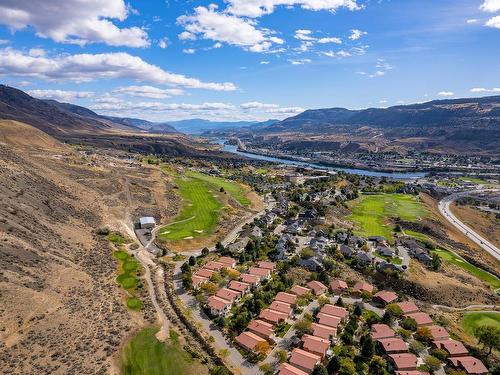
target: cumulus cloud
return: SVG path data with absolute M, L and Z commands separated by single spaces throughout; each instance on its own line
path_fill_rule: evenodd
M 304 108 L 298 107 L 282 107 L 278 108 L 274 108 L 268 109 L 264 112 L 270 114 L 284 114 L 288 115 L 291 114 L 295 114 L 299 113 L 304 112 Z
M 226 110 L 231 110 L 235 108 L 233 105 L 225 103 L 213 102 L 208 102 L 200 104 L 172 103 L 154 102 L 132 102 L 117 100 L 112 101 L 101 101 L 91 105 L 90 108 L 94 110 L 106 112 L 111 111 L 114 113 L 118 113 L 118 111 L 150 111 L 154 112 L 177 111 L 188 111 L 192 112 L 201 111 Z
M 269 104 L 258 102 L 246 102 L 248 103 L 243 103 L 239 106 L 243 109 L 262 109 L 279 108 L 279 106 L 275 104 Z
M 161 47 L 159 48 L 164 49 L 168 47 L 168 38 L 165 37 L 165 38 L 160 39 L 158 42 L 158 47 Z
M 493 17 L 486 22 L 485 25 L 486 26 L 494 28 L 500 29 L 500 16 L 497 16 Z
M 175 86 L 223 91 L 232 91 L 236 89 L 235 85 L 229 82 L 219 83 L 205 82 L 179 74 L 168 72 L 157 66 L 147 63 L 139 57 L 122 52 L 118 53 L 60 55 L 53 57 L 38 57 L 30 56 L 21 51 L 8 48 L 0 49 L 0 76 L 14 76 L 38 78 L 48 80 L 55 80 L 79 82 L 85 82 L 103 79 L 117 79 L 124 78 L 133 79 L 138 81 Z
M 273 36 L 274 32 L 268 29 L 258 29 L 255 21 L 239 17 L 226 13 L 218 12 L 216 5 L 212 4 L 208 7 L 199 6 L 194 9 L 194 14 L 190 15 L 184 15 L 177 18 L 177 23 L 185 28 L 185 31 L 178 36 L 185 40 L 199 37 L 217 42 L 221 42 L 240 47 L 252 52 L 264 52 L 269 51 L 272 46 L 276 44 L 280 45 L 284 43 L 283 39 Z
M 119 88 L 113 91 L 116 93 L 124 94 L 135 97 L 142 97 L 156 99 L 161 99 L 168 98 L 174 96 L 183 95 L 185 92 L 181 89 L 163 89 L 152 86 L 146 85 L 141 86 L 131 86 Z
M 124 0 L 67 0 L 63 1 L 57 0 L 45 0 L 41 1 L 25 0 L 5 0 L 0 3 L 0 24 L 6 25 L 14 32 L 32 25 L 39 37 L 52 39 L 58 42 L 82 45 L 100 42 L 113 46 L 146 47 L 150 45 L 147 33 L 139 27 L 121 28 L 115 25 L 111 20 L 124 21 L 132 11 L 130 7 L 125 4 Z
M 349 52 L 345 50 L 341 50 L 336 52 L 329 50 L 331 51 L 324 51 L 320 52 L 320 54 L 325 56 L 332 57 L 343 58 L 352 56 L 353 55 Z
M 184 49 L 181 51 L 185 54 L 192 54 L 196 53 L 196 50 L 192 48 L 187 48 L 189 49 Z
M 28 94 L 34 97 L 42 99 L 52 99 L 65 102 L 70 102 L 76 99 L 81 98 L 90 98 L 95 95 L 93 92 L 83 91 L 71 91 L 52 89 L 36 89 L 32 90 L 27 90 Z
M 342 40 L 340 38 L 334 37 L 324 37 L 317 40 L 317 42 L 321 44 L 333 43 L 338 44 L 342 44 Z
M 356 40 L 360 39 L 363 35 L 367 35 L 367 32 L 356 29 L 352 29 L 351 31 L 351 35 L 349 37 L 350 40 Z
M 294 37 L 299 40 L 306 41 L 311 41 L 316 40 L 316 38 L 312 37 L 312 32 L 311 30 L 303 29 L 298 29 L 300 30 L 296 30 Z
M 227 12 L 238 16 L 242 16 L 254 18 L 260 17 L 264 15 L 273 13 L 276 7 L 281 6 L 300 6 L 304 9 L 315 11 L 325 10 L 327 11 L 334 12 L 340 8 L 346 8 L 353 11 L 361 9 L 361 6 L 357 4 L 356 0 L 226 0 L 229 4 Z
M 467 19 L 466 22 L 468 24 L 474 24 L 478 22 L 478 19 Z
M 487 88 L 472 88 L 470 91 L 470 92 L 475 93 L 498 93 L 500 92 L 500 88 L 495 88 L 497 87 L 489 89 Z
M 496 12 L 500 10 L 500 0 L 485 0 L 481 6 L 480 5 L 480 9 L 486 12 L 490 12 L 492 13 Z
M 442 91 L 437 94 L 437 95 L 443 97 L 450 97 L 455 95 L 455 93 L 450 91 Z

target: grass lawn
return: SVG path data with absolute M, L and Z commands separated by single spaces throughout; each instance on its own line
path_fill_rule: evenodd
M 362 195 L 355 201 L 352 207 L 352 213 L 348 218 L 356 224 L 358 228 L 355 233 L 365 237 L 377 235 L 383 236 L 389 239 L 393 239 L 392 235 L 393 227 L 387 224 L 388 218 L 397 217 L 407 221 L 415 221 L 422 217 L 426 216 L 428 213 L 417 197 L 411 195 L 401 194 L 375 194 L 371 195 Z
M 130 242 L 126 238 L 119 233 L 117 232 L 111 232 L 107 237 L 107 239 L 111 242 L 116 245 L 120 245 Z
M 128 297 L 126 303 L 128 308 L 132 310 L 141 310 L 143 305 L 141 300 L 135 297 Z
M 183 205 L 180 212 L 175 218 L 172 223 L 161 228 L 158 233 L 158 238 L 163 241 L 168 240 L 173 241 L 203 237 L 212 234 L 218 222 L 220 211 L 223 207 L 220 190 L 221 188 L 243 206 L 248 206 L 251 202 L 246 196 L 246 190 L 239 184 L 235 182 L 193 171 L 188 171 L 182 176 L 177 176 L 175 181 L 178 188 L 179 193 L 183 199 Z
M 126 252 L 121 250 L 113 252 L 113 256 L 120 261 L 119 272 L 121 273 L 116 277 L 116 281 L 120 284 L 120 286 L 126 290 L 129 295 L 127 298 L 126 303 L 127 307 L 133 310 L 140 310 L 142 307 L 142 303 L 135 295 L 135 291 L 140 281 L 137 276 L 137 272 L 141 266 L 137 261 Z
M 422 233 L 410 230 L 405 229 L 404 232 L 405 235 L 410 236 L 414 238 L 423 242 L 426 242 L 431 241 L 429 237 L 426 235 Z
M 401 265 L 402 263 L 402 259 L 395 257 L 394 258 L 377 253 L 379 252 L 374 251 L 372 254 L 377 257 L 386 261 L 392 263 L 396 265 Z
M 275 332 L 276 336 L 280 337 L 280 338 L 284 337 L 286 333 L 287 333 L 291 326 L 289 323 L 286 323 L 279 325 L 275 328 Z
M 465 313 L 461 323 L 462 326 L 467 333 L 472 334 L 477 327 L 482 326 L 487 326 L 500 327 L 500 312 L 471 312 L 469 313 Z
M 155 334 L 158 330 L 154 328 L 146 328 L 141 331 L 131 340 L 127 343 L 122 352 L 121 365 L 122 375 L 155 375 L 172 374 L 187 375 L 193 373 L 204 373 L 203 371 L 199 372 L 192 372 L 194 362 L 188 353 L 183 351 L 179 346 L 161 342 L 156 339 Z
M 500 280 L 496 277 L 488 272 L 480 268 L 473 265 L 457 255 L 457 254 L 447 250 L 439 248 L 439 249 L 434 250 L 441 258 L 463 269 L 467 272 L 475 276 L 491 285 L 495 289 L 500 288 Z

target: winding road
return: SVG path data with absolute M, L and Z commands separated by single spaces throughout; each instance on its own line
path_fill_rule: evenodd
M 451 211 L 450 207 L 453 202 L 460 198 L 471 195 L 484 192 L 500 192 L 500 189 L 484 189 L 480 190 L 466 191 L 452 194 L 442 199 L 438 204 L 438 208 L 443 217 L 447 220 L 461 232 L 471 240 L 498 260 L 500 260 L 500 249 L 466 225 L 457 218 Z

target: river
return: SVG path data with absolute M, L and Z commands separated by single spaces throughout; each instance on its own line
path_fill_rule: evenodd
M 232 145 L 225 143 L 225 140 L 218 139 L 213 142 L 223 146 L 222 150 L 228 152 L 254 159 L 259 160 L 273 162 L 281 164 L 292 165 L 332 171 L 338 171 L 365 176 L 376 177 L 384 177 L 401 180 L 413 180 L 426 176 L 426 173 L 422 172 L 382 172 L 362 169 L 352 168 L 330 167 L 317 164 L 299 161 L 290 159 L 280 158 L 262 155 L 239 151 L 236 145 Z

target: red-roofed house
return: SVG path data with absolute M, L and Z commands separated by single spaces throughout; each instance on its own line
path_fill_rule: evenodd
M 256 286 L 260 284 L 260 277 L 253 275 L 245 273 L 240 275 L 240 278 L 242 282 L 249 284 L 252 286 Z
M 307 286 L 312 289 L 313 292 L 316 296 L 324 294 L 327 291 L 327 287 L 319 281 L 314 280 L 307 283 Z
M 261 268 L 268 269 L 272 272 L 274 271 L 276 266 L 275 263 L 266 261 L 259 261 L 258 263 L 258 267 Z
M 332 341 L 336 338 L 337 334 L 337 329 L 334 327 L 323 325 L 316 323 L 312 323 L 311 328 L 313 330 L 313 334 L 314 336 L 324 338 L 329 340 Z
M 217 261 L 225 265 L 225 267 L 232 268 L 234 268 L 236 265 L 236 260 L 230 257 L 222 256 L 224 257 L 220 257 Z
M 271 275 L 271 271 L 268 269 L 261 268 L 255 267 L 250 267 L 248 272 L 252 275 L 259 277 L 262 279 L 269 279 Z
M 426 313 L 422 312 L 417 312 L 415 313 L 409 314 L 405 314 L 404 316 L 415 320 L 418 326 L 429 326 L 433 324 L 432 318 Z
M 419 312 L 419 309 L 417 305 L 416 307 L 416 304 L 410 301 L 404 301 L 396 304 L 402 309 L 403 314 L 410 314 L 414 313 Z
M 295 348 L 292 352 L 289 363 L 309 374 L 311 373 L 315 366 L 321 362 L 321 357 L 317 355 L 298 348 Z
M 196 276 L 204 277 L 205 278 L 209 279 L 215 272 L 215 271 L 204 268 L 202 268 L 193 274 Z
M 259 336 L 251 332 L 246 331 L 246 332 L 241 333 L 240 335 L 236 337 L 236 341 L 238 344 L 244 348 L 249 351 L 254 351 L 257 345 L 260 343 L 266 342 L 266 340 Z
M 348 310 L 342 307 L 336 306 L 330 304 L 326 304 L 321 308 L 320 312 L 329 315 L 337 317 L 343 320 L 347 318 L 349 314 Z
M 219 297 L 215 296 L 212 296 L 208 297 L 208 306 L 212 315 L 224 316 L 228 314 L 230 310 L 232 303 Z
M 208 280 L 209 279 L 200 276 L 194 275 L 192 275 L 191 281 L 192 279 L 192 284 L 193 288 L 197 289 L 198 288 L 203 284 L 207 282 Z
M 281 321 L 285 321 L 288 317 L 288 315 L 275 310 L 267 309 L 262 309 L 259 315 L 259 319 L 261 319 L 268 322 L 273 324 L 277 324 L 281 322 Z
M 297 296 L 293 294 L 283 292 L 279 292 L 276 296 L 274 301 L 278 301 L 286 303 L 292 305 L 292 306 L 296 304 Z
M 341 321 L 342 320 L 338 317 L 333 316 L 322 313 L 318 313 L 317 315 L 318 321 L 319 324 L 326 325 L 332 327 L 337 328 Z
M 397 371 L 412 371 L 417 369 L 417 358 L 415 354 L 409 353 L 403 353 L 399 354 L 393 354 L 388 357 L 393 368 Z
M 303 349 L 314 354 L 320 355 L 322 359 L 324 359 L 331 344 L 329 340 L 320 337 L 312 336 L 305 333 L 302 337 L 303 345 Z
M 222 288 L 217 291 L 216 296 L 225 300 L 229 301 L 233 303 L 239 299 L 242 293 L 225 288 Z
M 330 282 L 330 289 L 334 295 L 339 295 L 343 294 L 347 289 L 348 291 L 348 286 L 346 282 L 342 280 L 337 279 Z
M 442 349 L 444 350 L 448 353 L 449 357 L 463 357 L 468 355 L 469 353 L 467 349 L 465 347 L 460 341 L 452 340 L 441 340 L 439 341 L 434 341 L 433 344 L 437 349 Z
M 387 354 L 391 354 L 404 353 L 408 352 L 408 348 L 405 342 L 400 338 L 392 337 L 393 338 L 378 339 L 377 342 L 380 348 L 382 348 L 385 353 Z
M 247 329 L 259 336 L 268 340 L 272 340 L 271 339 L 274 334 L 274 332 L 273 325 L 264 321 L 257 319 L 249 322 Z
M 374 288 L 372 285 L 365 282 L 359 282 L 357 283 L 356 283 L 352 291 L 352 294 L 356 296 L 360 296 L 363 293 L 367 293 L 372 294 L 374 289 Z
M 241 282 L 235 280 L 231 280 L 228 285 L 228 288 L 232 290 L 234 290 L 241 293 L 242 295 L 246 293 L 250 290 L 251 286 L 251 285 L 247 283 Z
M 204 265 L 204 268 L 215 271 L 220 271 L 221 269 L 226 267 L 224 264 L 216 261 L 211 261 Z
M 292 312 L 292 307 L 288 304 L 283 302 L 277 301 L 273 301 L 269 307 L 272 310 L 278 311 L 282 313 L 287 314 L 287 316 L 290 316 Z
M 445 328 L 440 326 L 432 325 L 427 327 L 429 328 L 433 341 L 440 341 L 449 339 L 449 334 Z
M 296 295 L 298 296 L 302 296 L 306 294 L 311 292 L 311 289 L 304 287 L 296 285 L 295 285 L 291 288 L 291 292 Z
M 450 358 L 449 361 L 452 367 L 463 370 L 466 374 L 483 375 L 488 374 L 488 370 L 485 366 L 482 361 L 471 356 L 460 357 Z
M 384 290 L 378 292 L 374 295 L 372 299 L 374 303 L 379 304 L 377 305 L 385 306 L 397 300 L 398 298 L 397 294 L 393 292 Z
M 424 372 L 416 370 L 414 371 L 396 371 L 396 375 L 431 375 L 427 372 Z
M 307 375 L 309 374 L 287 363 L 282 363 L 279 368 L 279 375 Z
M 387 338 L 395 337 L 395 333 L 394 330 L 387 325 L 385 324 L 373 324 L 371 327 L 371 335 L 373 340 L 377 340 Z

